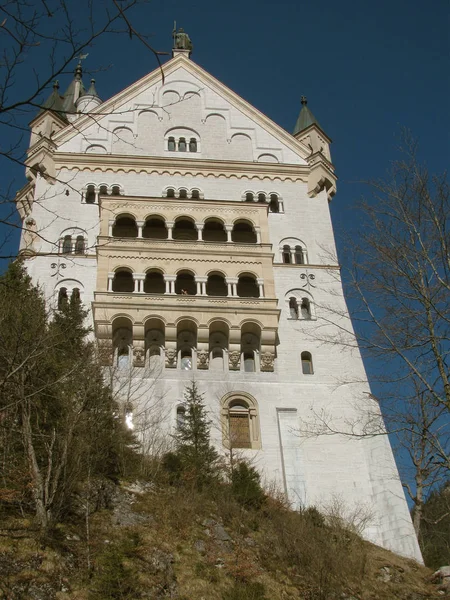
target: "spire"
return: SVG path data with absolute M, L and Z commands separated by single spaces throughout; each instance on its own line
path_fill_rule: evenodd
M 81 94 L 75 104 L 78 113 L 86 113 L 91 111 L 102 103 L 102 102 L 96 90 L 95 83 L 95 79 L 91 79 L 91 84 L 88 90 Z
M 301 100 L 302 108 L 301 108 L 293 133 L 294 136 L 308 127 L 314 124 L 320 127 L 320 125 L 310 110 L 307 106 L 307 98 L 302 95 Z
M 53 85 L 53 89 L 51 94 L 43 104 L 38 114 L 40 114 L 46 110 L 49 110 L 53 112 L 58 114 L 59 117 L 65 119 L 63 104 L 63 100 L 59 93 L 59 84 L 56 80 Z
M 95 84 L 95 80 L 93 77 L 90 82 L 91 84 L 87 92 L 86 91 L 86 95 L 92 96 L 100 99 L 96 90 Z
M 82 74 L 81 55 L 80 59 L 74 73 L 74 78 L 68 87 L 64 95 L 64 100 L 63 107 L 66 113 L 76 113 L 76 109 L 75 104 L 79 97 L 85 93 L 85 89 L 82 80 Z

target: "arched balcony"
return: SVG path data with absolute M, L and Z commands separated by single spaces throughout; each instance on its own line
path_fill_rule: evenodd
M 142 237 L 146 239 L 167 239 L 168 234 L 165 222 L 161 217 L 149 217 L 145 222 L 142 232 Z
M 177 352 L 179 368 L 182 370 L 193 370 L 196 362 L 197 332 L 197 326 L 193 321 L 187 320 L 179 321 L 177 328 Z
M 217 219 L 211 218 L 206 220 L 204 225 L 203 232 L 203 240 L 213 242 L 227 242 L 227 234 L 225 230 L 222 222 Z
M 112 292 L 127 293 L 133 292 L 135 288 L 134 284 L 133 275 L 131 271 L 127 269 L 121 269 L 116 271 L 112 282 Z
M 146 273 L 144 283 L 144 287 L 143 291 L 147 294 L 165 294 L 165 283 L 163 274 L 159 271 L 151 271 Z
M 133 334 L 132 323 L 127 317 L 120 317 L 115 319 L 112 326 L 113 340 L 114 364 L 121 370 L 129 369 L 132 364 L 132 354 Z
M 146 361 L 149 367 L 153 369 L 163 366 L 162 359 L 164 351 L 165 341 L 165 328 L 164 324 L 160 319 L 152 318 L 145 322 L 145 345 Z
M 243 274 L 238 278 L 237 289 L 237 295 L 240 297 L 247 297 L 260 298 L 260 288 L 258 283 L 254 275 L 250 274 Z
M 197 291 L 197 287 L 193 273 L 189 271 L 182 271 L 177 274 L 175 285 L 175 293 L 182 295 L 196 295 Z
M 261 329 L 256 323 L 247 323 L 242 327 L 241 334 L 241 370 L 248 373 L 257 371 L 259 368 L 259 358 L 261 334 Z
M 208 277 L 206 285 L 206 294 L 209 296 L 228 296 L 228 287 L 224 276 L 220 273 L 211 273 Z
M 114 225 L 112 229 L 112 233 L 113 237 L 126 238 L 137 238 L 138 234 L 138 229 L 134 217 L 127 215 L 123 215 L 117 217 Z
M 193 221 L 185 217 L 180 217 L 174 224 L 172 236 L 174 240 L 182 240 L 189 241 L 198 239 L 198 234 L 195 225 Z
M 240 243 L 257 243 L 257 236 L 251 223 L 247 221 L 243 220 L 238 220 L 234 225 L 232 232 L 232 241 Z

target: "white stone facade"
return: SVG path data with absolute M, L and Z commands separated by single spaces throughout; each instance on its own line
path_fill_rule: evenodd
M 185 386 L 194 377 L 205 397 L 213 423 L 212 438 L 225 452 L 230 445 L 229 428 L 239 421 L 244 428 L 238 436 L 249 436 L 248 444 L 232 443 L 260 469 L 266 479 L 284 489 L 293 505 L 328 505 L 336 496 L 350 509 L 363 506 L 373 515 L 364 532 L 369 539 L 406 556 L 422 560 L 387 436 L 360 440 L 335 435 L 312 438 L 304 433 L 319 415 L 327 415 L 336 427 L 364 411 L 370 391 L 359 351 L 319 340 L 335 335 L 336 328 L 323 317 L 330 304 L 339 312 L 347 313 L 335 255 L 335 246 L 328 204 L 336 188 L 326 135 L 317 128 L 323 152 L 288 134 L 180 53 L 164 66 L 164 83 L 158 69 L 100 106 L 90 115 L 81 115 L 70 125 L 48 113 L 35 119 L 28 163 L 29 183 L 17 197 L 26 228 L 21 244 L 31 276 L 42 286 L 50 302 L 57 307 L 59 290 L 79 289 L 83 303 L 91 308 L 96 334 L 106 350 L 105 361 L 118 381 L 133 377 L 132 394 L 125 398 L 137 421 L 148 406 L 159 409 L 166 438 L 175 425 Z M 254 241 L 233 241 L 237 223 L 249 223 Z M 122 217 L 136 222 L 136 234 L 114 234 Z M 175 240 L 180 216 L 192 224 Z M 224 293 L 208 293 L 214 273 Z M 192 282 L 194 292 L 182 295 L 178 281 Z M 253 292 L 243 292 L 243 277 L 253 278 Z M 210 226 L 213 230 L 211 241 L 201 241 Z M 130 269 L 121 284 L 116 273 Z M 159 291 L 146 293 L 154 285 L 165 285 Z M 42 142 L 37 133 L 52 130 Z M 162 239 L 150 230 L 162 230 Z M 233 409 L 237 420 L 229 420 Z

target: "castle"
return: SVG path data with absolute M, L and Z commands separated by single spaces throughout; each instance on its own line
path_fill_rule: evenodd
M 305 433 L 318 418 L 331 418 L 338 424 L 354 420 L 368 407 L 370 389 L 358 349 L 338 344 L 339 319 L 348 317 L 335 250 L 329 204 L 336 191 L 336 177 L 330 154 L 330 140 L 309 109 L 305 97 L 293 134 L 288 133 L 192 61 L 190 38 L 182 31 L 176 33 L 172 59 L 105 102 L 100 101 L 94 81 L 85 89 L 80 64 L 66 92 L 61 95 L 57 85 L 32 123 L 26 173 L 28 182 L 15 199 L 24 224 L 20 250 L 32 279 L 41 285 L 50 305 L 55 308 L 75 294 L 88 307 L 104 364 L 124 404 L 129 425 L 137 429 L 151 452 L 157 426 L 166 440 L 184 415 L 183 394 L 186 385 L 195 378 L 213 420 L 212 437 L 218 448 L 245 456 L 286 494 L 294 506 L 325 505 L 337 497 L 348 507 L 362 507 L 371 513 L 363 533 L 368 539 L 406 556 L 422 560 L 387 435 L 359 440 L 338 435 L 314 436 Z

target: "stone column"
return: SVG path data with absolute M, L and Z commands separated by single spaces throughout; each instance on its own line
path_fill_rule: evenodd
M 225 230 L 227 234 L 227 243 L 233 242 L 232 241 L 232 234 L 233 226 L 231 225 L 225 225 Z
M 98 204 L 99 202 L 99 191 L 97 188 L 95 191 L 95 204 Z
M 168 235 L 167 239 L 169 240 L 173 240 L 172 233 L 174 225 L 174 222 L 167 221 L 166 224 Z
M 145 225 L 145 221 L 136 221 L 136 224 L 138 228 L 138 233 L 137 237 L 140 238 L 142 238 L 142 232 L 143 228 Z
M 303 264 L 307 264 L 307 252 L 305 248 L 302 248 L 302 252 Z
M 225 280 L 227 285 L 228 290 L 227 294 L 228 296 L 232 296 L 232 281 L 230 281 L 230 278 L 226 278 Z
M 202 223 L 200 224 L 195 224 L 198 234 L 198 241 L 203 241 L 203 235 L 204 224 Z
M 231 294 L 228 295 L 231 295 L 233 297 L 237 297 L 237 287 L 238 279 L 236 278 L 231 278 L 227 277 L 226 279 L 227 285 L 231 286 Z
M 296 264 L 295 248 L 290 248 L 291 262 L 291 264 Z
M 261 232 L 259 227 L 255 227 L 255 231 L 257 239 L 257 243 L 260 244 L 261 244 Z
M 176 276 L 174 275 L 163 275 L 166 286 L 166 294 L 170 294 L 171 295 L 175 294 L 175 286 Z
M 205 296 L 206 294 L 206 287 L 207 277 L 205 276 L 195 276 L 195 281 L 197 285 L 197 295 L 200 295 Z
M 145 279 L 145 274 L 133 274 L 133 276 L 135 283 L 135 289 L 134 291 L 139 293 L 143 293 L 144 289 L 143 288 L 143 283 Z M 137 291 L 136 288 L 136 281 L 137 283 Z
M 108 284 L 107 291 L 109 292 L 113 291 L 112 288 L 112 286 L 115 274 L 114 272 L 110 272 L 112 273 L 108 273 Z
M 260 278 L 259 277 L 256 281 L 258 285 L 260 298 L 264 298 L 264 285 L 263 287 L 264 280 Z
M 109 220 L 108 225 L 108 236 L 111 237 L 113 236 L 113 234 L 112 232 L 115 221 L 116 220 Z

